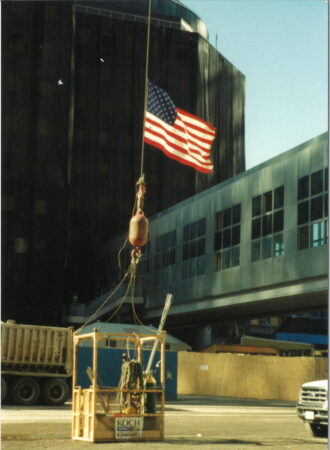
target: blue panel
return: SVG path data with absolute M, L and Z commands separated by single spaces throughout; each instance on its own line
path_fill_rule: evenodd
M 280 340 L 284 340 L 292 342 L 308 343 L 315 344 L 327 345 L 328 341 L 328 336 L 326 335 L 307 334 L 295 333 L 282 333 L 278 332 L 280 333 L 276 333 L 276 339 Z
M 78 347 L 77 352 L 77 385 L 83 388 L 85 388 L 89 387 L 91 383 L 90 382 L 86 373 L 87 366 L 88 367 L 92 367 L 92 348 L 90 347 Z
M 113 387 L 118 387 L 121 373 L 122 357 L 123 349 L 101 348 L 98 351 L 98 384 L 102 386 Z M 177 397 L 177 363 L 178 359 L 177 352 L 165 351 L 165 372 L 166 376 L 165 385 L 165 394 L 166 400 L 175 400 Z M 78 347 L 77 374 L 77 384 L 83 388 L 87 388 L 91 384 L 86 373 L 87 367 L 92 367 L 92 347 Z M 155 355 L 154 362 L 152 366 L 153 374 L 159 386 L 160 383 L 160 367 L 156 367 L 157 362 L 161 359 L 159 350 Z M 142 355 L 142 363 L 144 369 L 152 352 L 146 350 Z M 135 352 L 130 351 L 130 358 L 133 359 L 136 357 Z

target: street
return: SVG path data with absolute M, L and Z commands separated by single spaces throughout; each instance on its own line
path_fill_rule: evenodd
M 296 415 L 294 402 L 286 402 L 202 396 L 180 396 L 178 400 L 166 403 L 165 422 L 165 440 L 161 442 L 113 443 L 113 447 L 118 450 L 127 449 L 146 449 L 155 450 L 169 448 L 173 450 L 180 449 L 190 449 L 197 444 L 202 449 L 249 450 L 262 447 L 269 449 L 311 450 L 316 449 L 322 450 L 327 448 L 327 439 L 316 438 L 312 437 L 305 425 Z M 4 405 L 2 411 L 2 450 L 51 448 L 56 449 L 90 449 L 95 448 L 99 449 L 108 448 L 110 444 L 97 444 L 71 440 L 71 405 L 69 402 L 62 407 L 47 407 L 37 406 L 25 408 L 11 405 Z

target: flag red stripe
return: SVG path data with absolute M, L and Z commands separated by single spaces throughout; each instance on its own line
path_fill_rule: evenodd
M 189 113 L 176 107 L 177 115 L 174 124 L 171 125 L 156 115 L 147 110 L 144 134 L 144 142 L 158 148 L 167 156 L 179 162 L 192 167 L 201 172 L 206 173 L 212 172 L 213 168 L 213 164 L 210 158 L 210 150 L 215 137 L 215 128 L 210 124 Z
M 192 162 L 199 165 L 203 166 L 212 164 L 208 157 L 206 160 L 199 152 L 192 152 L 188 145 L 186 143 L 178 141 L 174 138 L 173 138 L 160 127 L 153 126 L 151 130 L 147 121 L 145 129 L 145 137 L 159 145 L 161 145 L 170 152 L 179 154 L 179 156 L 183 157 Z
M 169 133 L 163 130 L 163 127 L 153 125 L 151 129 L 147 120 L 146 127 L 146 131 L 154 135 L 158 138 L 164 139 L 168 145 L 170 145 L 174 148 L 178 150 L 183 151 L 192 157 L 194 157 L 199 160 L 203 161 L 203 159 L 209 159 L 209 152 L 202 151 L 203 153 L 197 148 L 196 150 L 191 147 L 186 141 L 177 140 L 175 134 L 173 136 Z
M 152 139 L 152 135 L 156 141 L 160 140 L 164 141 L 165 145 L 172 148 L 174 150 L 186 155 L 201 164 L 210 164 L 211 162 L 208 156 L 201 155 L 199 152 L 192 151 L 190 148 L 188 153 L 187 149 L 184 146 L 178 145 L 167 138 L 168 134 L 165 134 L 155 129 L 150 130 L 149 128 L 146 128 L 146 133 L 148 133 L 149 140 L 150 139 Z
M 210 139 L 202 139 L 198 136 L 193 135 L 187 128 L 181 119 L 177 119 L 174 125 L 167 124 L 152 114 L 148 112 L 147 113 L 146 119 L 152 124 L 156 126 L 161 126 L 165 132 L 174 136 L 174 132 L 177 138 L 183 142 L 190 140 L 193 145 L 195 145 L 203 151 L 209 152 L 211 146 L 214 138 Z
M 175 122 L 175 124 L 180 122 L 186 131 L 187 129 L 191 132 L 199 139 L 205 139 L 209 141 L 213 141 L 215 136 L 215 133 L 213 133 L 205 132 L 205 130 L 199 126 L 197 126 L 187 121 L 187 117 L 185 117 L 181 114 L 178 114 L 178 116 Z
M 185 139 L 180 135 L 176 134 L 176 126 L 172 127 L 164 126 L 162 121 L 158 120 L 153 120 L 148 113 L 146 120 L 146 126 L 150 133 L 156 132 L 159 128 L 163 133 L 161 134 L 166 134 L 179 142 L 178 144 L 182 143 L 184 145 L 192 152 L 197 154 L 204 158 L 209 158 L 210 152 L 210 143 L 207 148 L 202 147 L 194 142 L 190 141 L 190 139 Z M 168 130 L 173 128 L 174 132 Z
M 190 128 L 190 126 L 187 126 L 182 119 L 180 120 L 177 119 L 173 126 L 175 128 L 181 131 L 181 132 L 185 133 L 189 132 L 189 136 L 195 140 L 196 140 L 202 144 L 203 143 L 207 145 L 205 146 L 211 146 L 212 143 L 214 139 L 214 136 L 209 138 L 199 136 L 198 134 L 194 133 L 194 129 Z M 180 122 L 184 123 L 181 126 Z
M 170 158 L 175 160 L 185 165 L 191 166 L 192 167 L 201 172 L 206 173 L 211 173 L 213 169 L 212 165 L 211 168 L 204 168 L 198 165 L 197 165 L 190 161 L 187 161 L 184 157 L 180 157 L 171 153 L 165 149 L 162 145 L 152 140 L 149 140 L 146 136 L 144 140 L 144 141 L 149 144 L 161 150 L 164 154 Z
M 206 128 L 206 129 L 210 130 L 211 133 L 215 134 L 216 129 L 214 126 L 200 118 L 179 108 L 176 108 L 177 112 L 178 112 L 183 115 L 191 118 L 196 120 L 198 122 L 203 123 Z M 206 131 L 204 128 L 202 129 Z
M 145 133 L 145 139 L 147 138 L 157 144 L 162 146 L 168 151 L 172 153 L 177 154 L 177 156 L 183 157 L 192 162 L 203 167 L 212 165 L 211 159 L 206 159 L 202 158 L 199 154 L 193 154 L 188 152 L 185 147 L 179 146 L 172 142 L 168 140 L 167 135 L 162 133 L 157 132 L 157 130 L 150 131 L 147 127 Z
M 152 114 L 148 112 L 146 118 L 149 123 L 156 127 L 160 127 L 168 134 L 172 135 L 179 140 L 183 142 L 188 143 L 189 137 L 190 139 L 190 134 L 186 127 L 181 126 L 182 120 L 178 119 L 173 126 L 166 123 L 157 117 Z M 205 143 L 201 142 L 197 139 L 193 138 L 192 144 L 194 148 L 195 148 L 202 153 L 209 153 L 211 148 L 212 142 Z

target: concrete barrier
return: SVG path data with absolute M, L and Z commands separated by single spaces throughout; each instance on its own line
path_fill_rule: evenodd
M 186 394 L 223 396 L 245 398 L 297 401 L 299 389 L 302 383 L 319 379 L 326 379 L 328 375 L 328 358 L 298 357 L 289 357 L 231 354 L 217 353 L 219 354 L 187 352 L 178 352 L 178 394 Z

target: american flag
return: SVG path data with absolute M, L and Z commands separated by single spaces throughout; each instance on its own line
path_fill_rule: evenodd
M 201 172 L 209 173 L 213 170 L 213 166 L 210 156 L 210 152 L 212 143 L 215 138 L 215 133 L 216 129 L 210 124 L 195 116 L 176 107 L 170 97 L 165 91 L 149 81 L 148 84 L 148 98 L 146 116 L 144 131 L 144 142 L 162 150 L 165 155 L 183 164 L 188 165 Z

